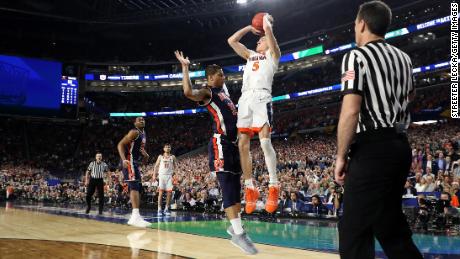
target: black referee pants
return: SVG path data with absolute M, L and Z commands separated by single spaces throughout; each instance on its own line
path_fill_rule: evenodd
M 99 205 L 99 213 L 102 213 L 103 209 L 104 201 L 104 182 L 102 178 L 100 179 L 91 178 L 88 185 L 86 200 L 88 210 L 92 209 L 91 208 L 91 199 L 97 188 L 98 193 Z
M 339 251 L 342 259 L 375 259 L 375 238 L 377 239 L 389 259 L 414 259 L 423 258 L 411 238 L 412 234 L 402 210 L 402 194 L 405 182 L 410 169 L 411 161 L 411 150 L 406 136 L 394 132 L 386 133 L 377 132 L 372 134 L 358 134 L 356 142 L 352 145 L 350 155 L 351 159 L 348 166 L 345 183 L 343 216 L 339 223 Z

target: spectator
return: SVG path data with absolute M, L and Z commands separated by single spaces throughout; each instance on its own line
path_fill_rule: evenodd
M 425 189 L 425 192 L 434 192 L 437 186 L 436 185 L 433 181 L 433 177 L 429 176 L 427 177 L 426 178 L 426 183 L 427 185 Z
M 431 170 L 433 170 L 429 167 L 427 167 L 426 172 L 427 173 L 423 176 L 425 179 L 430 176 L 431 177 L 434 179 L 435 177 L 435 175 L 433 174 Z
M 195 200 L 190 192 L 187 192 L 185 195 L 185 199 L 182 204 L 186 210 L 190 210 L 196 206 L 196 200 Z
M 288 202 L 289 206 L 288 207 L 290 208 L 290 212 L 296 214 L 302 211 L 303 211 L 304 207 L 304 203 L 298 199 L 297 198 L 297 193 L 293 192 L 291 192 L 290 195 L 290 201 Z
M 413 187 L 411 182 L 409 181 L 411 180 L 406 180 L 405 187 L 404 186 L 403 196 L 417 196 L 417 192 L 416 188 Z
M 310 213 L 313 213 L 317 215 L 326 215 L 328 214 L 328 210 L 326 206 L 323 205 L 320 197 L 318 196 L 320 195 L 313 195 L 312 198 L 312 207 Z
M 281 192 L 280 199 L 278 206 L 278 211 L 282 213 L 287 212 L 289 212 L 286 210 L 290 209 L 290 201 L 286 190 L 284 190 Z
M 417 193 L 426 192 L 426 190 L 428 186 L 426 179 L 423 177 L 421 178 L 419 183 L 416 183 L 415 188 Z
M 451 172 L 452 170 L 452 165 L 451 158 L 450 156 L 446 156 L 445 161 L 445 166 L 444 170 L 446 174 L 447 172 L 447 174 Z
M 460 159 L 455 162 L 453 162 L 453 167 L 452 165 L 453 171 L 452 169 L 452 174 L 455 179 L 459 179 L 460 177 Z
M 446 162 L 444 158 L 444 154 L 441 152 L 439 152 L 438 159 L 436 161 L 437 166 L 438 170 L 442 171 L 443 173 L 446 169 Z

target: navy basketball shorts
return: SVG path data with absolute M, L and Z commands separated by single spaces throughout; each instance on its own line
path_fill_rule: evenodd
M 241 184 L 240 180 L 241 176 L 241 169 L 239 153 L 237 145 L 226 139 L 222 136 L 216 133 L 211 139 L 208 146 L 209 156 L 209 164 L 211 172 L 216 172 L 217 178 L 223 194 L 223 205 L 224 209 L 241 202 Z
M 124 169 L 122 169 L 124 180 L 128 185 L 130 191 L 132 191 L 130 190 L 139 191 L 141 186 L 141 173 L 138 166 L 136 162 L 133 162 L 129 163 L 128 168 L 121 167 Z
M 228 140 L 223 136 L 219 134 L 214 134 L 209 143 L 208 146 L 209 161 L 210 171 L 215 173 L 226 171 L 241 174 L 241 168 L 239 152 L 237 144 L 234 143 Z
M 224 209 L 225 209 L 234 205 L 241 202 L 241 174 L 237 173 L 222 171 L 224 172 L 217 172 L 217 178 L 220 186 L 222 190 L 223 201 L 223 205 Z

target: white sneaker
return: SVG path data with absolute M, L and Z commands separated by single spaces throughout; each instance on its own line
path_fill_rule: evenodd
M 142 217 L 138 216 L 139 217 L 131 217 L 129 221 L 128 220 L 128 225 L 134 226 L 137 227 L 144 228 L 149 226 L 152 224 L 149 222 L 144 220 Z
M 131 216 L 127 223 L 128 225 L 132 225 L 134 221 L 135 217 L 131 215 Z
M 160 208 L 157 212 L 157 216 L 162 216 L 162 211 Z
M 132 225 L 138 217 L 139 217 L 141 216 L 136 216 L 132 214 L 131 215 L 129 219 L 127 224 Z
M 164 214 L 167 216 L 171 215 L 171 212 L 168 210 L 164 210 Z

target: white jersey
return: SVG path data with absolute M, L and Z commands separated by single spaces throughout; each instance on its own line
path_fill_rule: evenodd
M 160 160 L 159 173 L 160 177 L 162 175 L 172 175 L 173 173 L 174 168 L 173 160 L 173 156 L 171 155 L 167 157 L 160 155 Z
M 270 50 L 267 50 L 264 55 L 251 50 L 250 51 L 250 55 L 247 61 L 243 76 L 243 81 L 242 92 L 249 90 L 267 90 L 270 94 L 272 91 L 272 87 L 273 79 L 278 67 L 279 60 L 275 59 L 271 54 Z

